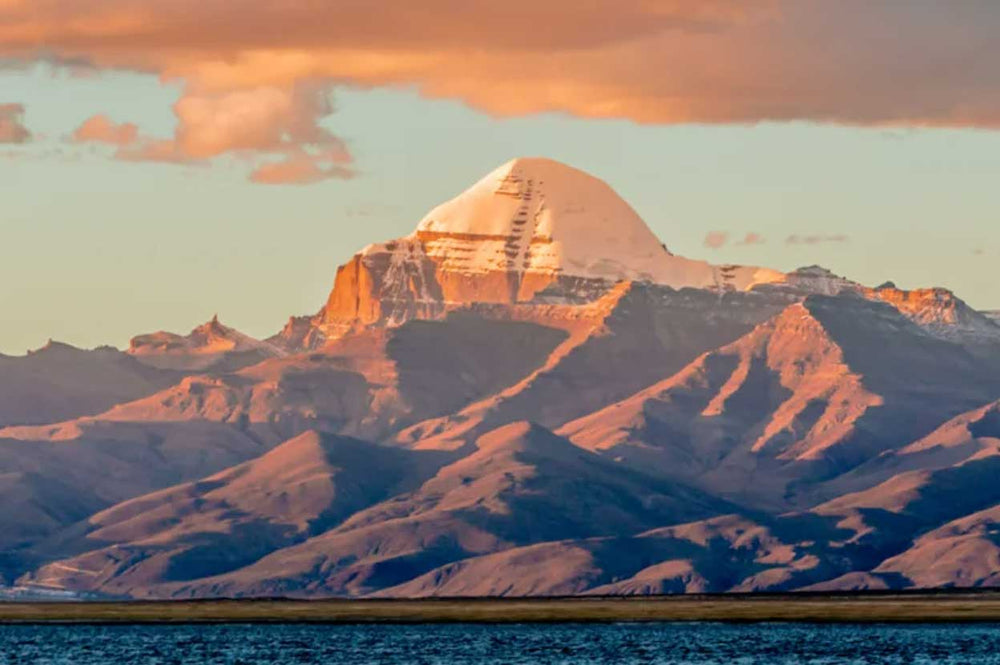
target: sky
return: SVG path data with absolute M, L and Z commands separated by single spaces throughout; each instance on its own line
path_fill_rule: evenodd
M 758 2 L 643 0 L 462 2 L 381 0 L 170 0 L 0 0 L 0 353 L 19 354 L 55 339 L 84 347 L 125 344 L 135 334 L 162 329 L 185 332 L 217 313 L 223 322 L 262 338 L 279 330 L 288 316 L 316 312 L 326 298 L 337 267 L 364 245 L 408 234 L 425 213 L 512 157 L 546 155 L 603 178 L 627 200 L 675 253 L 722 263 L 744 263 L 786 270 L 815 263 L 872 286 L 890 279 L 902 287 L 945 286 L 977 308 L 1000 308 L 994 276 L 1000 255 L 1000 42 L 1000 4 L 993 2 L 762 0 Z

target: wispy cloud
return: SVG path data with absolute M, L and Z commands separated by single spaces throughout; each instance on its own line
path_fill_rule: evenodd
M 786 239 L 786 243 L 792 245 L 812 245 L 828 243 L 844 243 L 849 241 L 849 236 L 842 234 L 823 234 L 807 235 L 791 234 Z
M 731 239 L 730 233 L 725 231 L 710 231 L 706 236 L 703 242 L 704 246 L 711 249 L 718 249 L 730 244 Z M 750 246 L 763 244 L 767 241 L 761 234 L 754 232 L 747 232 L 743 237 L 731 243 L 733 246 Z
M 32 134 L 23 123 L 23 118 L 25 109 L 23 105 L 19 103 L 4 103 L 0 105 L 0 144 L 20 144 L 25 143 L 31 140 Z
M 285 184 L 309 184 L 329 179 L 352 179 L 356 174 L 354 170 L 343 164 L 347 162 L 337 154 L 323 156 L 302 153 L 290 156 L 286 159 L 279 162 L 263 164 L 255 169 L 250 176 L 250 180 L 255 183 L 276 185 Z
M 711 249 L 718 249 L 728 244 L 729 236 L 728 232 L 720 231 L 711 231 L 706 234 L 703 243 L 704 246 Z
M 766 240 L 763 236 L 755 232 L 748 232 L 743 238 L 735 243 L 736 245 L 743 246 L 748 246 L 764 244 Z

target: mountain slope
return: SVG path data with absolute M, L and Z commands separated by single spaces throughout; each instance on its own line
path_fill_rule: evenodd
M 339 525 L 304 542 L 277 551 L 244 568 L 200 579 L 180 582 L 164 580 L 143 586 L 139 593 L 157 596 L 254 595 L 361 595 L 407 581 L 435 567 L 479 553 L 493 552 L 542 539 L 621 534 L 727 511 L 732 507 L 688 488 L 623 469 L 575 446 L 543 429 L 518 422 L 481 437 L 476 446 L 415 489 L 358 512 Z M 419 451 L 408 455 L 442 455 Z
M 169 388 L 142 399 L 118 405 L 98 417 L 109 422 L 171 422 L 209 420 L 247 428 L 276 441 L 313 429 L 375 438 L 419 420 L 452 412 L 519 379 L 536 368 L 566 337 L 564 330 L 532 322 L 495 320 L 470 312 L 455 312 L 438 321 L 412 321 L 391 330 L 378 329 L 364 330 L 331 341 L 320 351 L 283 355 L 231 373 L 189 376 Z
M 419 485 L 446 461 L 442 455 L 385 448 L 352 439 L 307 432 L 272 449 L 260 457 L 205 478 L 127 501 L 100 513 L 37 548 L 36 555 L 60 559 L 37 570 L 23 581 L 35 585 L 117 594 L 134 594 L 154 584 L 186 581 L 239 569 L 274 551 L 294 544 L 332 527 L 359 510 Z
M 840 475 L 889 448 L 898 447 L 927 433 L 941 422 L 1000 393 L 1000 378 L 993 367 L 979 361 L 961 347 L 928 335 L 893 308 L 852 296 L 813 296 L 791 307 L 739 340 L 703 356 L 681 372 L 614 405 L 566 425 L 559 431 L 581 446 L 637 466 L 654 467 L 707 488 L 764 507 L 802 507 L 818 500 L 801 484 Z
M 910 549 L 883 562 L 873 572 L 879 575 L 902 579 L 904 584 L 919 588 L 980 587 L 1000 587 L 1000 506 L 994 506 L 988 509 L 957 519 L 921 536 Z
M 221 424 L 200 422 L 168 423 L 109 423 L 98 421 L 79 421 L 70 426 L 59 428 L 56 437 L 48 438 L 33 428 L 16 428 L 0 431 L 0 481 L 6 506 L 0 515 L 0 561 L 7 575 L 23 569 L 36 559 L 30 549 L 41 541 L 96 512 L 127 499 L 228 467 L 259 455 L 269 446 L 246 432 Z
M 707 350 L 738 338 L 787 304 L 784 298 L 742 293 L 717 294 L 691 289 L 676 291 L 667 287 L 622 282 L 592 304 L 574 307 L 580 314 L 568 337 L 537 370 L 495 394 L 446 417 L 419 423 L 397 435 L 397 442 L 424 447 L 453 447 L 469 442 L 482 433 L 511 421 L 528 420 L 553 428 L 624 397 L 677 370 Z
M 739 591 L 781 584 L 797 577 L 807 579 L 823 575 L 824 567 L 807 545 L 787 545 L 769 528 L 739 515 L 724 515 L 715 518 L 656 529 L 626 537 L 603 537 L 559 541 L 521 547 L 467 559 L 437 568 L 413 580 L 373 595 L 389 597 L 573 595 L 634 595 Z
M 181 374 L 147 367 L 125 354 L 109 347 L 86 351 L 62 343 L 51 342 L 42 348 L 19 357 L 0 356 L 0 426 L 40 424 L 96 414 L 118 403 L 146 396 L 179 380 Z
M 1000 467 L 1000 434 L 997 402 L 957 417 L 924 439 L 884 454 L 853 472 L 865 476 L 866 489 L 838 496 L 807 511 L 774 515 L 752 513 L 726 515 L 626 536 L 562 539 L 479 555 L 439 566 L 416 578 L 374 594 L 389 597 L 438 596 L 691 593 L 696 592 L 882 589 L 924 587 L 994 585 L 998 582 L 993 564 L 998 553 L 997 508 L 1000 496 L 995 479 Z

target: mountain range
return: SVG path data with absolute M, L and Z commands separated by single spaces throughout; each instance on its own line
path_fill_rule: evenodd
M 714 264 L 675 255 L 606 183 L 568 166 L 538 157 L 510 161 L 425 216 L 409 236 L 366 246 L 337 270 L 330 296 L 315 315 L 293 316 L 275 336 L 259 341 L 213 319 L 186 335 L 160 332 L 136 336 L 126 352 L 107 347 L 83 351 L 55 341 L 23 357 L 0 356 L 0 579 L 7 593 L 55 593 L 114 598 L 492 596 L 880 589 L 1000 586 L 1000 386 L 1000 316 L 976 311 L 944 288 L 901 290 L 890 282 L 871 288 L 812 265 L 787 273 L 760 267 Z

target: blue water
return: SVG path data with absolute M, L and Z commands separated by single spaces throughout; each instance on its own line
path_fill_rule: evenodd
M 855 625 L 828 626 L 772 624 L 736 625 L 704 624 L 530 625 L 492 626 L 476 625 L 404 625 L 346 626 L 282 625 L 150 626 L 0 626 L 0 663 L 89 665 L 115 663 L 200 664 L 303 663 L 364 664 L 541 664 L 640 663 L 679 664 L 891 663 L 910 664 L 932 663 L 961 664 L 1000 663 L 1000 625 L 937 625 L 913 626 Z

